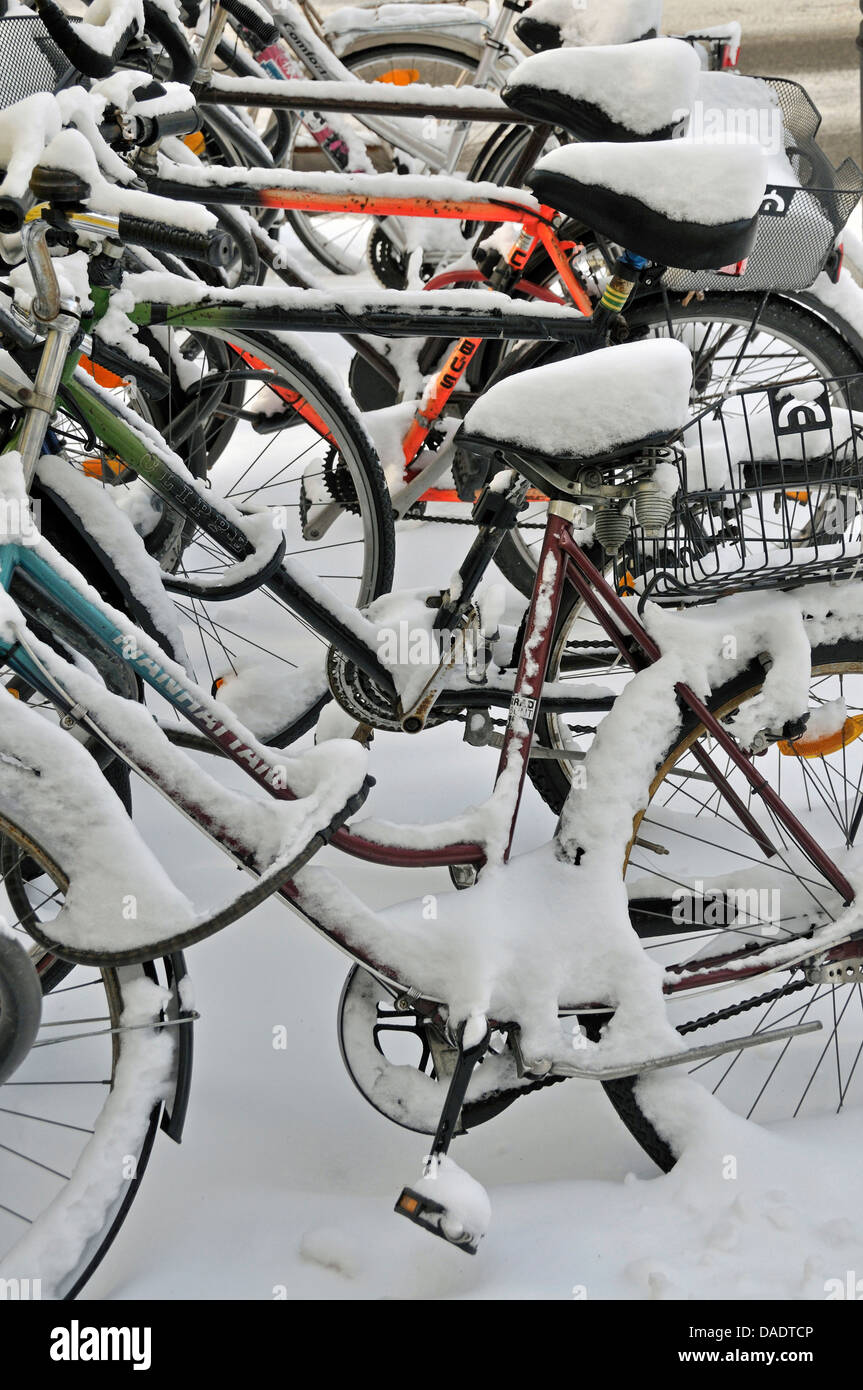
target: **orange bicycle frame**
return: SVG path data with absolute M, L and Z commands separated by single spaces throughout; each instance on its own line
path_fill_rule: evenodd
M 556 210 L 544 204 L 536 208 L 492 199 L 440 200 L 346 192 L 333 194 L 309 189 L 264 188 L 255 197 L 261 206 L 307 212 L 338 212 L 355 215 L 456 220 L 484 224 L 520 223 L 521 231 L 506 257 L 506 264 L 515 271 L 523 268 L 537 245 L 542 245 L 552 262 L 573 305 L 586 317 L 592 313 L 591 302 L 575 275 L 565 250 L 552 225 Z M 412 466 L 483 339 L 462 337 L 427 388 L 402 443 L 405 465 L 404 480 L 409 482 L 418 471 Z M 450 490 L 433 489 L 422 500 L 459 500 Z

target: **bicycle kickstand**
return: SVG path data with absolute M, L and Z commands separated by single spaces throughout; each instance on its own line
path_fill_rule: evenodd
M 474 1068 L 487 1051 L 490 1035 L 489 1024 L 483 1015 L 473 1015 L 458 1028 L 458 1053 L 439 1121 L 421 1181 L 414 1187 L 404 1187 L 395 1205 L 396 1212 L 468 1253 L 475 1254 L 488 1223 L 488 1199 L 482 1186 L 449 1160 L 447 1154 L 458 1125 L 463 1103 Z

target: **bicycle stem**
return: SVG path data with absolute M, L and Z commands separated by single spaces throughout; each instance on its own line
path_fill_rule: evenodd
M 32 306 L 33 315 L 42 323 L 52 322 L 58 317 L 61 307 L 60 289 L 47 243 L 47 226 L 42 220 L 36 220 L 25 223 L 22 229 L 22 244 L 36 291 Z

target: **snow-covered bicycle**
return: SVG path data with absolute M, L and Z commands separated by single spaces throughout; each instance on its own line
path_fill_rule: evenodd
M 354 961 L 340 1010 L 344 1059 L 366 1098 L 397 1122 L 435 1135 L 423 1178 L 400 1195 L 396 1209 L 461 1248 L 474 1250 L 488 1220 L 486 1196 L 448 1157 L 452 1137 L 534 1089 L 571 1076 L 599 1080 L 640 1143 L 667 1167 L 685 1144 L 678 1102 L 656 1078 L 671 1067 L 719 1065 L 736 1083 L 763 1047 L 780 1051 L 758 1093 L 822 1105 L 825 1080 L 845 1103 L 860 1046 L 856 836 L 863 813 L 859 702 L 860 620 L 854 575 L 860 563 L 858 421 L 852 403 L 792 381 L 747 402 L 736 397 L 691 420 L 691 357 L 679 342 L 628 343 L 504 382 L 475 404 L 462 425 L 461 446 L 495 459 L 496 474 L 477 505 L 477 539 L 445 589 L 382 598 L 359 616 L 288 566 L 273 532 L 196 486 L 150 425 L 73 369 L 82 351 L 77 305 L 61 301 L 45 245 L 44 206 L 24 226 L 35 291 L 30 325 L 8 317 L 3 330 L 42 347 L 33 381 L 2 375 L 15 426 L 4 457 L 4 489 L 20 532 L 4 549 L 3 657 L 16 685 L 4 698 L 0 796 L 17 924 L 51 958 L 106 974 L 179 950 L 272 891 Z M 331 646 L 330 688 L 361 733 L 431 729 L 451 711 L 466 714 L 467 742 L 499 749 L 498 774 L 490 800 L 435 824 L 336 823 L 367 789 L 365 757 L 355 738 L 280 763 L 154 641 L 101 601 L 43 541 L 27 546 L 26 482 L 39 468 L 62 493 L 65 465 L 45 463 L 41 449 L 58 390 L 69 391 L 100 443 L 211 529 L 245 582 L 269 583 L 278 571 Z M 676 151 L 652 149 L 650 202 L 633 193 L 626 149 L 607 157 L 602 184 L 588 182 L 576 147 L 547 174 L 603 204 L 622 245 L 663 245 L 678 264 L 698 266 L 742 256 L 751 244 L 765 179 L 760 151 L 716 148 L 693 162 L 684 209 L 665 207 L 660 190 L 679 183 Z M 259 878 L 229 909 L 196 915 L 142 845 L 86 747 L 91 742 L 164 789 Z M 122 1062 L 93 1140 L 133 1145 L 110 1117 L 121 1106 L 136 1136 L 168 1084 L 170 999 L 143 986 L 106 1016 Z M 587 752 L 568 743 L 550 756 L 584 765 L 552 841 L 534 854 L 509 855 L 525 776 L 544 751 L 534 740 L 541 717 L 557 710 L 605 715 Z M 509 657 L 484 622 L 479 580 L 532 482 L 552 498 L 531 606 Z M 383 915 L 369 910 L 328 871 L 298 864 L 322 840 L 376 864 L 450 867 L 455 884 L 430 922 L 412 901 Z M 188 719 L 198 732 L 277 797 L 246 804 L 173 750 L 150 712 L 110 688 L 133 677 Z M 620 692 L 547 679 L 574 602 L 587 606 L 636 675 Z M 86 1247 L 40 1243 L 79 1181 L 46 1162 L 63 1191 L 6 1257 L 3 1272 L 73 1290 L 88 1267 Z M 703 581 L 709 598 L 732 591 L 723 606 L 675 613 L 628 598 L 602 574 L 576 536 L 582 507 L 608 555 L 635 531 L 645 556 L 638 580 L 676 606 Z M 60 197 L 55 226 L 87 228 L 99 244 L 126 231 L 169 249 L 207 251 L 212 233 L 121 221 L 132 212 L 65 211 Z M 630 252 L 585 333 L 606 332 L 633 289 L 645 257 Z M 126 1180 L 111 1163 L 85 1211 L 103 1250 Z M 806 491 L 819 518 L 832 500 L 839 521 L 813 528 L 807 549 L 785 530 L 787 496 Z M 404 620 L 429 638 L 431 661 L 385 653 L 380 639 Z M 75 140 L 46 151 L 41 197 L 75 176 Z M 748 504 L 766 519 L 756 564 L 734 519 Z M 393 1023 L 421 1044 L 418 1068 L 386 1055 Z M 726 1003 L 693 1019 L 690 1001 L 722 988 Z M 669 959 L 656 971 L 638 936 L 660 942 Z M 36 714 L 33 696 L 60 712 L 62 728 Z M 8 1083 L 13 1086 L 39 1054 L 40 1036 Z M 51 1116 L 20 1109 L 12 1124 L 45 1123 Z M 640 874 L 628 904 L 620 865 Z M 152 323 L 133 296 L 118 308 Z M 754 606 L 734 597 L 741 588 L 766 593 Z M 840 1048 L 841 1024 L 855 1035 L 850 1058 Z M 665 1010 L 669 999 L 687 1015 L 673 1027 Z M 717 221 L 715 190 L 721 174 L 723 222 Z M 34 1028 L 33 989 L 21 1015 Z M 771 591 L 809 581 L 796 596 Z M 505 711 L 500 734 L 489 713 Z M 545 915 L 535 916 L 539 880 Z

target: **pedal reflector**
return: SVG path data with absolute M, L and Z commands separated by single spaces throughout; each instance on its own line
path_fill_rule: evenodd
M 450 1215 L 446 1206 L 409 1188 L 404 1188 L 395 1205 L 394 1210 L 431 1233 L 438 1236 L 455 1247 L 471 1254 L 477 1254 L 479 1236 L 472 1236 L 460 1222 Z M 448 1223 L 453 1234 L 448 1234 L 446 1227 Z
M 111 456 L 93 456 L 85 458 L 82 462 L 83 472 L 89 477 L 102 481 L 110 482 L 119 479 L 123 473 L 127 471 L 127 466 L 122 460 Z

